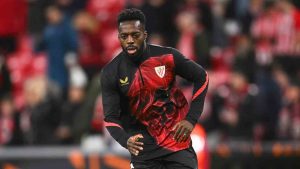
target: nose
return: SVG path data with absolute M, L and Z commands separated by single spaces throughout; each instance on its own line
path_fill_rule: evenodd
M 132 36 L 130 34 L 127 39 L 127 43 L 130 44 L 134 43 L 134 40 Z

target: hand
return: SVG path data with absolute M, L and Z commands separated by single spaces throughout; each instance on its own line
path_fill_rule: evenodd
M 56 134 L 58 138 L 63 140 L 64 139 L 70 138 L 71 136 L 71 131 L 69 127 L 67 126 L 62 126 L 58 127 L 58 128 L 56 132 Z
M 173 127 L 172 131 L 175 132 L 174 137 L 175 141 L 181 143 L 179 142 L 184 142 L 189 138 L 192 131 L 194 127 L 190 122 L 186 120 L 183 120 L 179 122 Z
M 143 142 L 139 142 L 140 139 L 144 137 L 140 134 L 136 134 L 138 135 L 131 136 L 127 141 L 127 147 L 130 153 L 136 156 L 140 153 L 139 152 L 143 150 Z

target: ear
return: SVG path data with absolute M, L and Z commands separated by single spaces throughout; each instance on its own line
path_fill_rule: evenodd
M 147 39 L 148 35 L 147 31 L 144 31 L 145 41 Z

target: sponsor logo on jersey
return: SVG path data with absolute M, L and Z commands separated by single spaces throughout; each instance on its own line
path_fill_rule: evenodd
M 120 78 L 120 82 L 121 86 L 128 85 L 129 84 L 127 75 L 124 79 Z

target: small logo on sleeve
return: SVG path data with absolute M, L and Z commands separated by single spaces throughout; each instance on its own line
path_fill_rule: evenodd
M 163 78 L 165 74 L 165 66 L 157 66 L 159 67 L 155 67 L 155 71 L 157 75 L 161 78 Z
M 124 79 L 120 78 L 120 82 L 121 86 L 128 85 L 129 84 L 127 75 Z

